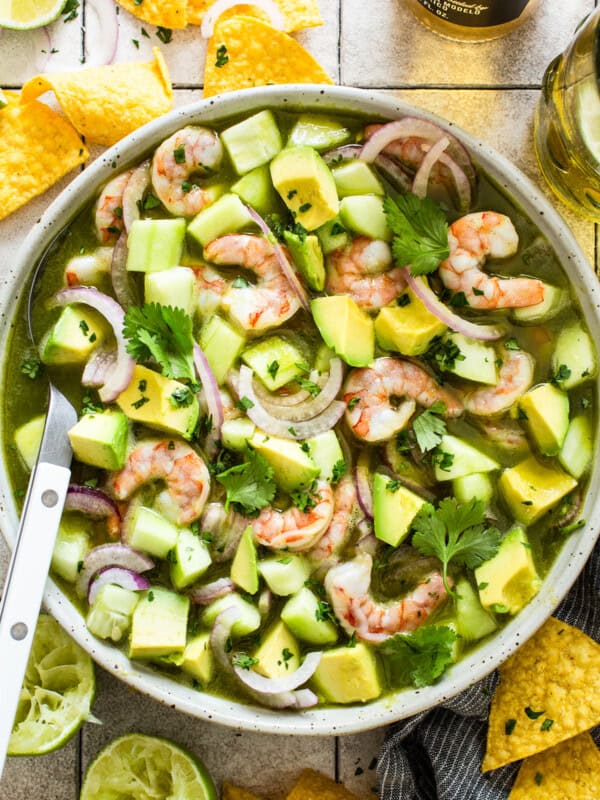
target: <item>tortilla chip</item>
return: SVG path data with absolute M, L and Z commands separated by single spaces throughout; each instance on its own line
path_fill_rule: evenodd
M 224 782 L 222 790 L 222 800 L 261 800 L 257 796 L 241 788 L 232 785 Z
M 288 795 L 286 800 L 358 800 L 357 796 L 348 790 L 342 785 L 336 783 L 331 779 L 311 769 L 306 769 L 301 774 L 301 776 Z
M 551 617 L 540 630 L 513 655 L 500 669 L 500 682 L 492 702 L 488 732 L 486 754 L 481 768 L 485 772 L 546 750 L 600 723 L 600 646 L 581 631 Z
M 44 104 L 36 101 L 25 104 L 19 103 L 19 93 L 6 91 L 4 95 L 7 105 L 0 112 L 0 220 L 4 218 L 33 198 L 41 194 L 89 157 L 89 153 L 77 133 L 67 120 Z
M 181 29 L 186 27 L 189 21 L 188 14 L 188 0 L 143 0 L 137 4 L 134 0 L 115 0 L 119 5 L 137 18 L 150 24 L 170 29 Z
M 308 28 L 323 25 L 323 20 L 316 0 L 276 0 L 282 11 L 285 23 L 285 31 L 289 33 Z M 258 7 L 247 4 L 241 4 L 228 10 L 220 17 L 221 21 L 232 16 L 241 15 L 256 17 L 270 24 L 270 18 L 268 14 Z M 215 0 L 188 0 L 188 24 L 197 25 L 201 24 L 205 13 Z
M 600 796 L 600 752 L 589 734 L 581 734 L 524 761 L 508 800 L 598 800 Z
M 238 16 L 218 23 L 208 45 L 204 76 L 204 98 L 223 92 L 270 84 L 299 83 L 332 83 L 331 79 L 314 58 L 293 38 L 256 18 Z
M 77 130 L 86 137 L 87 142 L 110 146 L 139 127 L 170 110 L 173 102 L 173 94 L 168 70 L 159 48 L 153 48 L 154 60 L 149 62 L 134 62 L 87 68 L 76 71 L 38 75 L 27 82 L 22 89 L 21 102 L 27 102 L 50 90 L 54 91 L 67 116 Z

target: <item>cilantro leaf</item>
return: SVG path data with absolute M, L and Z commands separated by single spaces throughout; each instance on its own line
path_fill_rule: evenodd
M 384 657 L 385 668 L 389 675 L 391 685 L 398 687 L 412 685 L 418 688 L 430 685 L 441 676 L 452 661 L 452 648 L 458 636 L 449 626 L 423 626 L 411 634 L 398 634 L 386 640 L 380 647 L 380 652 Z
M 123 330 L 124 336 L 128 339 L 127 350 L 137 361 L 145 361 L 153 358 L 160 366 L 163 374 L 167 377 L 177 379 L 186 378 L 194 382 L 195 376 L 193 358 L 193 350 L 194 342 L 191 318 L 180 308 L 151 303 L 140 307 L 131 306 L 126 313 Z
M 243 513 L 252 513 L 269 505 L 274 498 L 276 487 L 273 477 L 273 470 L 265 459 L 259 454 L 252 450 L 248 450 L 246 462 L 232 467 L 216 475 L 217 480 L 225 487 L 227 494 L 225 506 L 228 511 L 231 503 L 236 503 Z
M 422 275 L 434 271 L 450 253 L 448 241 L 448 224 L 443 210 L 430 198 L 421 199 L 412 193 L 395 198 L 385 197 L 384 206 L 388 225 L 394 234 L 392 246 L 394 259 L 398 266 L 410 265 L 412 276 Z
M 431 505 L 424 506 L 415 518 L 413 525 L 415 532 L 412 539 L 413 546 L 424 555 L 435 556 L 442 562 L 443 570 L 444 584 L 450 595 L 456 596 L 447 583 L 447 568 L 450 561 L 473 569 L 494 556 L 498 549 L 502 536 L 496 527 L 485 527 L 485 506 L 482 501 L 474 499 L 466 503 L 459 503 L 454 496 L 441 500 L 436 511 Z
M 443 436 L 447 431 L 446 422 L 437 415 L 446 413 L 446 404 L 441 401 L 436 401 L 426 410 L 421 413 L 413 422 L 413 428 L 420 450 L 425 453 L 436 448 L 441 442 Z
M 310 380 L 298 376 L 295 380 L 299 384 L 301 388 L 309 392 L 312 397 L 315 397 L 319 395 L 321 391 L 321 387 L 316 383 Z

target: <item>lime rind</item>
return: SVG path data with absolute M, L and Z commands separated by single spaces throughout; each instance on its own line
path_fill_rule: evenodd
M 80 800 L 128 800 L 134 796 L 137 800 L 163 800 L 169 798 L 180 800 L 217 800 L 217 793 L 213 782 L 206 768 L 198 758 L 167 739 L 140 734 L 127 734 L 109 743 L 98 755 L 88 768 L 80 795 Z
M 60 627 L 52 617 L 42 614 L 39 619 L 20 697 L 8 751 L 11 756 L 38 755 L 50 752 L 64 745 L 88 717 L 95 693 L 95 676 L 92 660 Z
M 2 90 L 0 88 L 0 110 L 8 105 L 8 101 Z
M 15 30 L 29 30 L 45 26 L 55 21 L 61 14 L 65 5 L 65 0 L 0 0 L 0 27 Z

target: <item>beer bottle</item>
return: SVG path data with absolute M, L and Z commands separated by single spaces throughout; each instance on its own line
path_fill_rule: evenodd
M 511 31 L 517 26 L 532 12 L 537 0 L 462 0 L 403 0 L 422 23 L 442 36 L 463 41 L 483 41 L 499 37 Z

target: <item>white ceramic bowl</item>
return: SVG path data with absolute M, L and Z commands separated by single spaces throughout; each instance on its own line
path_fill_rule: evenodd
M 21 292 L 31 268 L 54 238 L 94 197 L 98 188 L 114 174 L 113 161 L 120 171 L 139 160 L 142 155 L 185 124 L 210 123 L 266 107 L 354 112 L 390 119 L 414 113 L 448 128 L 464 142 L 475 161 L 497 182 L 531 218 L 553 246 L 570 278 L 593 338 L 600 342 L 600 295 L 597 278 L 567 226 L 536 187 L 504 157 L 452 125 L 400 101 L 371 92 L 347 88 L 293 85 L 265 87 L 221 96 L 177 110 L 145 126 L 108 151 L 75 179 L 52 205 L 28 235 L 14 264 L 3 266 L 6 271 L 0 288 L 1 340 L 6 341 Z M 237 728 L 283 734 L 325 734 L 354 733 L 390 723 L 435 706 L 487 675 L 530 637 L 552 612 L 579 574 L 595 543 L 600 522 L 600 501 L 597 490 L 600 462 L 596 457 L 583 515 L 589 524 L 569 537 L 535 599 L 494 637 L 477 648 L 447 672 L 439 682 L 423 689 L 402 691 L 363 706 L 319 708 L 302 712 L 274 712 L 251 704 L 246 705 L 195 691 L 139 664 L 129 661 L 123 652 L 90 636 L 81 615 L 50 578 L 45 593 L 45 606 L 100 665 L 130 685 L 164 703 L 192 715 Z M 11 547 L 17 530 L 17 514 L 4 465 L 0 467 L 0 526 Z

